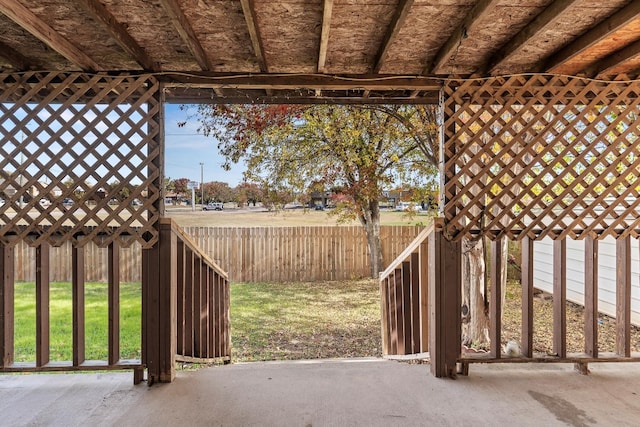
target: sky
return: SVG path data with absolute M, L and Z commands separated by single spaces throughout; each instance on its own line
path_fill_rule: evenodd
M 200 183 L 201 171 L 200 163 L 204 163 L 203 170 L 203 182 L 217 181 L 226 182 L 233 188 L 242 182 L 242 174 L 245 168 L 243 164 L 235 165 L 230 172 L 222 169 L 223 157 L 218 153 L 216 140 L 211 137 L 206 137 L 197 133 L 198 123 L 195 118 L 188 119 L 188 112 L 181 110 L 179 105 L 166 103 L 165 108 L 165 176 L 172 179 L 187 178 Z M 184 127 L 179 127 L 177 123 L 188 120 Z

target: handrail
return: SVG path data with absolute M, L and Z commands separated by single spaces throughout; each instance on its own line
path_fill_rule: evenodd
M 194 252 L 198 254 L 205 262 L 209 264 L 213 267 L 215 271 L 227 280 L 228 280 L 228 273 L 221 268 L 216 262 L 205 253 L 190 235 L 185 232 L 183 228 L 178 225 L 172 218 L 167 218 L 165 217 L 160 219 L 160 224 L 168 224 L 171 226 L 171 230 L 180 236 L 181 240 Z
M 379 277 L 382 278 L 387 276 L 401 265 L 411 254 L 415 252 L 422 243 L 435 229 L 435 222 L 433 219 L 432 222 L 423 229 L 416 237 L 401 253 L 384 271 L 379 274 Z

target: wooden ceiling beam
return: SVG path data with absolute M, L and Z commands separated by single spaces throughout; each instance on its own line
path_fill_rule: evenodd
M 441 82 L 427 77 L 405 77 L 386 75 L 372 75 L 356 77 L 342 76 L 316 75 L 261 74 L 243 75 L 212 74 L 206 73 L 193 73 L 189 75 L 165 73 L 160 77 L 167 87 L 236 89 L 253 90 L 259 89 L 266 90 L 291 90 L 304 89 L 328 91 L 337 90 L 359 90 L 364 91 L 368 90 L 373 92 L 389 90 L 403 90 L 436 91 L 441 88 Z
M 136 61 L 144 70 L 156 72 L 160 70 L 159 64 L 153 61 L 149 55 L 141 47 L 126 30 L 125 26 L 118 21 L 105 7 L 104 5 L 97 0 L 81 0 L 80 2 L 89 13 L 98 21 L 102 22 L 113 38 L 123 50 L 136 60 Z
M 390 23 L 379 51 L 377 53 L 373 69 L 373 73 L 379 73 L 389 52 L 390 47 L 393 43 L 403 25 L 410 10 L 415 0 L 400 0 Z
M 194 57 L 197 62 L 203 71 L 208 71 L 212 70 L 212 65 L 205 52 L 193 28 L 176 0 L 161 0 L 161 4 L 169 16 L 174 26 Z
M 625 26 L 640 16 L 640 2 L 634 1 L 628 5 L 601 22 L 591 29 L 570 43 L 548 57 L 545 62 L 540 64 L 535 68 L 552 73 L 558 66 L 565 63 Z
M 575 3 L 578 0 L 556 0 L 537 16 L 508 42 L 500 48 L 480 70 L 480 74 L 492 74 L 498 67 L 515 53 L 527 42 L 542 31 L 553 26 L 563 12 Z
M 14 49 L 10 46 L 1 41 L 0 42 L 0 56 L 10 63 L 13 68 L 18 71 L 22 71 L 40 68 L 40 66 Z
M 268 65 L 264 53 L 263 43 L 259 28 L 257 23 L 254 0 L 240 0 L 243 12 L 253 47 L 261 72 L 268 72 Z
M 595 77 L 602 75 L 606 75 L 614 68 L 623 63 L 635 60 L 640 59 L 640 40 L 637 40 L 616 52 L 606 57 L 599 61 L 588 66 L 585 71 L 588 76 Z M 638 72 L 638 66 L 634 72 Z
M 80 49 L 71 43 L 28 9 L 16 0 L 0 0 L 0 12 L 1 12 L 20 26 L 71 62 L 78 66 L 85 71 L 99 71 L 101 67 Z
M 258 95 L 253 93 L 218 96 L 210 92 L 206 96 L 201 92 L 193 92 L 193 90 L 173 89 L 168 89 L 166 93 L 166 101 L 170 103 L 194 104 L 205 103 L 244 104 L 252 103 L 265 104 L 322 104 L 345 105 L 380 104 L 437 104 L 439 99 L 438 92 L 430 92 L 424 96 L 410 98 L 401 94 L 387 94 L 380 96 L 365 98 L 351 94 L 324 96 L 319 97 L 314 95 L 293 96 L 289 94 L 275 94 L 271 96 Z
M 424 75 L 442 73 L 444 72 L 444 67 L 456 53 L 463 39 L 474 33 L 478 28 L 484 18 L 493 14 L 498 2 L 497 0 L 479 0 L 469 11 L 461 25 L 457 27 L 447 40 L 438 51 L 431 62 L 426 66 L 423 72 Z
M 318 58 L 317 73 L 324 73 L 326 70 L 326 62 L 328 47 L 330 27 L 331 25 L 332 12 L 333 4 L 334 0 L 324 0 L 323 13 L 320 45 Z

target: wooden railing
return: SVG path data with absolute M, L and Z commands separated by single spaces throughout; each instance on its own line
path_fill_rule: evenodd
M 229 311 L 230 299 L 228 276 L 215 262 L 205 255 L 189 236 L 169 218 L 162 218 L 160 222 L 159 243 L 151 249 L 143 250 L 143 300 L 148 302 L 143 308 L 143 360 L 147 366 L 149 382 L 169 382 L 174 379 L 176 360 L 206 363 L 216 360 L 230 361 L 231 352 Z
M 454 376 L 460 351 L 461 333 L 460 321 L 461 281 L 461 260 L 460 243 L 447 240 L 443 234 L 444 224 L 441 218 L 437 218 L 427 227 L 413 241 L 380 276 L 383 352 L 385 356 L 416 354 L 428 352 L 431 363 L 431 371 L 436 377 Z
M 109 370 L 134 369 L 134 384 L 143 380 L 143 363 L 139 360 L 120 360 L 120 328 L 119 320 L 120 304 L 119 300 L 120 278 L 119 262 L 120 258 L 120 248 L 114 241 L 107 246 L 108 259 L 108 360 L 86 360 L 85 346 L 85 279 L 84 248 L 75 246 L 71 252 L 71 263 L 73 267 L 71 288 L 72 292 L 72 361 L 52 361 L 50 350 L 50 284 L 49 269 L 51 252 L 49 243 L 43 242 L 36 247 L 34 263 L 36 268 L 35 295 L 36 336 L 35 341 L 35 362 L 15 362 L 15 314 L 14 245 L 0 245 L 0 372 L 74 371 L 79 370 Z
M 420 232 L 410 245 L 380 274 L 383 350 L 383 355 L 401 355 L 428 352 L 428 290 L 426 284 L 428 257 L 428 236 L 433 232 L 434 228 L 432 224 Z
M 513 354 L 506 354 L 503 350 L 501 307 L 500 298 L 501 292 L 499 275 L 492 274 L 491 282 L 490 315 L 490 336 L 492 344 L 490 352 L 467 354 L 460 357 L 461 373 L 467 374 L 469 363 L 481 362 L 486 363 L 506 362 L 510 363 L 533 362 L 551 363 L 555 362 L 574 363 L 576 369 L 582 373 L 588 373 L 588 362 L 640 362 L 640 353 L 631 351 L 631 237 L 620 238 L 616 242 L 616 325 L 615 348 L 613 352 L 599 352 L 598 326 L 598 241 L 592 237 L 584 238 L 584 327 L 584 351 L 569 353 L 567 341 L 567 301 L 566 297 L 567 265 L 566 239 L 554 240 L 553 245 L 553 308 L 552 349 L 548 352 L 534 352 L 533 338 L 534 330 L 534 241 L 526 236 L 522 241 L 522 294 L 520 350 Z M 500 272 L 501 252 L 502 244 L 496 240 L 492 245 L 492 260 L 491 271 Z
M 616 240 L 616 325 L 615 352 L 601 352 L 598 345 L 598 240 L 591 237 L 585 239 L 584 281 L 585 287 L 584 328 L 584 352 L 569 353 L 567 343 L 567 303 L 566 294 L 567 262 L 566 240 L 555 240 L 553 247 L 553 307 L 552 350 L 534 352 L 533 340 L 534 328 L 534 262 L 533 240 L 526 236 L 522 241 L 522 310 L 521 335 L 515 349 L 508 349 L 502 330 L 502 278 L 503 246 L 501 240 L 491 241 L 489 308 L 490 323 L 489 327 L 490 349 L 484 353 L 461 353 L 461 346 L 461 243 L 444 238 L 442 219 L 435 219 L 434 224 L 423 230 L 398 258 L 380 275 L 383 354 L 389 356 L 415 355 L 419 358 L 430 357 L 432 373 L 437 376 L 468 375 L 469 363 L 515 363 L 534 362 L 551 363 L 555 362 L 574 363 L 577 370 L 586 374 L 590 362 L 640 362 L 640 353 L 631 351 L 631 237 Z

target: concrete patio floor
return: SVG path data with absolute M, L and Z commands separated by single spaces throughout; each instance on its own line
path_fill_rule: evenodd
M 471 365 L 469 377 L 460 377 L 456 380 L 436 379 L 429 374 L 429 366 L 374 359 L 347 359 L 237 364 L 179 373 L 174 383 L 133 386 L 132 373 L 0 375 L 0 426 L 262 426 L 422 426 L 635 426 L 640 425 L 640 364 L 592 364 L 590 376 L 579 375 L 570 365 L 532 364 Z

